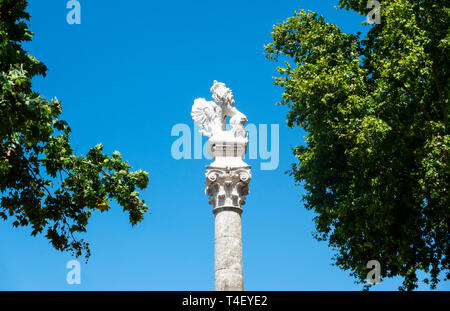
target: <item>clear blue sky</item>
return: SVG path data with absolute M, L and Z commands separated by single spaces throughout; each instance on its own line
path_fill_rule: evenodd
M 30 0 L 29 11 L 32 15 L 31 28 L 36 34 L 32 43 L 25 46 L 31 53 L 49 67 L 47 79 L 34 79 L 33 87 L 48 98 L 56 97 L 63 102 L 63 117 L 72 127 L 72 142 L 78 153 L 85 154 L 89 148 L 101 142 L 108 153 L 118 149 L 134 169 L 142 168 L 150 173 L 150 185 L 142 194 L 151 210 L 143 222 L 133 228 L 129 225 L 127 216 L 117 204 L 109 213 L 96 214 L 91 218 L 85 238 L 91 243 L 92 255 L 88 264 L 82 264 L 82 285 L 67 285 L 66 280 L 66 264 L 72 257 L 54 250 L 43 237 L 32 238 L 28 228 L 13 229 L 11 222 L 0 222 L 0 290 L 214 290 L 214 219 L 204 191 L 204 172 L 209 160 L 174 160 L 171 155 L 171 146 L 177 137 L 171 137 L 171 128 L 179 122 L 194 126 L 189 113 L 195 97 L 210 97 L 209 89 L 214 79 L 224 82 L 233 90 L 237 106 L 254 124 L 280 124 L 280 162 L 277 170 L 260 170 L 260 160 L 248 160 L 253 167 L 253 177 L 243 215 L 244 286 L 246 290 L 360 290 L 348 273 L 331 265 L 333 253 L 324 242 L 318 242 L 312 238 L 314 214 L 304 209 L 301 200 L 302 188 L 294 186 L 293 178 L 285 173 L 294 159 L 290 147 L 303 143 L 304 133 L 299 129 L 288 129 L 285 124 L 286 107 L 275 106 L 283 90 L 272 85 L 276 64 L 267 60 L 263 54 L 263 45 L 269 42 L 272 26 L 284 20 L 300 7 L 320 13 L 347 32 L 364 31 L 362 16 L 333 8 L 337 1 L 320 0 L 242 1 L 133 1 L 81 0 L 81 25 L 68 25 L 66 21 L 66 0 Z M 399 279 L 383 280 L 375 289 L 396 290 L 400 283 Z M 442 282 L 437 289 L 450 290 L 450 284 Z

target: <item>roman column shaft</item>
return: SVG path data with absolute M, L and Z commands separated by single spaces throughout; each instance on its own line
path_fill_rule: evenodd
M 241 228 L 241 216 L 242 210 L 241 206 L 245 204 L 245 197 L 248 193 L 248 184 L 251 178 L 250 167 L 248 166 L 233 168 L 229 167 L 225 168 L 220 168 L 211 166 L 207 166 L 206 179 L 206 194 L 210 196 L 210 202 L 213 206 L 213 212 L 215 216 L 215 290 L 220 291 L 243 291 L 243 285 L 242 237 Z

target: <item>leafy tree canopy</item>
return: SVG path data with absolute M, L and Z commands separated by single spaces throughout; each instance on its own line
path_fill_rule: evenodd
M 26 11 L 27 0 L 0 0 L 0 7 L 0 161 L 0 184 L 1 198 L 0 217 L 6 220 L 11 218 L 14 226 L 31 226 L 33 236 L 44 231 L 48 239 L 55 248 L 62 251 L 70 251 L 77 256 L 84 255 L 87 259 L 90 254 L 89 243 L 76 237 L 77 233 L 86 232 L 86 227 L 92 212 L 98 210 L 102 212 L 110 209 L 110 200 L 116 200 L 128 214 L 132 226 L 142 220 L 148 208 L 136 190 L 146 188 L 149 180 L 148 173 L 141 170 L 131 171 L 128 163 L 123 161 L 120 153 L 116 151 L 111 155 L 103 154 L 101 143 L 91 149 L 85 156 L 75 155 L 69 140 L 70 128 L 67 122 L 59 119 L 62 109 L 59 100 L 48 101 L 37 92 L 32 90 L 31 79 L 37 75 L 45 76 L 46 66 L 24 50 L 21 45 L 25 41 L 30 41 L 33 34 L 26 26 L 30 16 Z
M 449 160 L 450 138 L 448 131 L 449 89 L 449 15 L 448 0 L 383 0 L 381 4 L 381 23 L 372 25 L 364 38 L 359 34 L 347 34 L 315 13 L 302 10 L 273 28 L 272 42 L 264 47 L 268 58 L 277 61 L 285 59 L 285 65 L 278 68 L 280 75 L 274 82 L 285 90 L 280 103 L 289 107 L 287 122 L 290 127 L 298 126 L 307 130 L 306 145 L 297 146 L 294 151 L 299 163 L 293 164 L 291 172 L 297 182 L 303 184 L 307 192 L 303 198 L 307 209 L 315 211 L 316 239 L 327 241 L 336 252 L 333 263 L 342 269 L 349 270 L 358 283 L 365 283 L 367 261 L 375 259 L 381 263 L 381 277 L 402 276 L 403 284 L 400 289 L 416 289 L 418 281 L 417 272 L 422 270 L 428 275 L 424 281 L 434 288 L 439 281 L 450 277 L 450 249 L 449 238 L 450 210 L 449 191 L 450 171 Z M 339 7 L 365 15 L 369 13 L 366 0 L 340 0 Z

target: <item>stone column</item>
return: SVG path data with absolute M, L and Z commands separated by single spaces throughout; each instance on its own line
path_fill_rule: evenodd
M 213 205 L 213 212 L 215 216 L 215 291 L 243 291 L 243 285 L 242 240 L 241 227 L 241 216 L 242 210 L 241 206 L 245 204 L 245 197 L 249 191 L 248 185 L 251 179 L 250 166 L 238 167 L 228 167 L 224 168 L 207 166 L 206 179 L 206 194 L 210 196 L 210 204 Z
M 236 108 L 232 91 L 223 83 L 214 81 L 211 91 L 214 101 L 207 101 L 203 98 L 196 98 L 192 107 L 191 115 L 194 121 L 200 128 L 200 133 L 209 137 L 208 144 L 208 152 L 214 160 L 207 168 L 206 177 L 206 194 L 210 196 L 210 202 L 213 206 L 213 212 L 215 216 L 215 290 L 239 291 L 243 290 L 242 240 L 241 227 L 241 219 L 242 207 L 245 203 L 245 197 L 249 191 L 248 185 L 251 179 L 250 166 L 243 161 L 247 149 L 248 135 L 244 126 L 248 118 Z M 226 122 L 228 116 L 231 129 L 226 131 Z

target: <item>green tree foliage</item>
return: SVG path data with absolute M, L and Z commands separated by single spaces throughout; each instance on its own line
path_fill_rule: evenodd
M 148 209 L 136 190 L 146 188 L 149 180 L 148 173 L 141 170 L 131 171 L 128 163 L 123 161 L 120 153 L 116 151 L 111 156 L 103 153 L 101 144 L 94 147 L 84 156 L 75 155 L 69 141 L 70 128 L 67 123 L 59 118 L 62 111 L 60 102 L 55 99 L 49 102 L 32 89 L 31 78 L 37 75 L 45 76 L 47 67 L 23 50 L 21 44 L 25 41 L 30 41 L 33 35 L 26 23 L 31 16 L 25 12 L 27 4 L 26 0 L 0 0 L 0 127 L 0 182 L 1 200 L 0 217 L 6 220 L 10 218 L 14 226 L 30 226 L 33 236 L 44 231 L 48 239 L 57 250 L 72 252 L 76 256 L 84 255 L 87 259 L 90 254 L 89 243 L 76 236 L 85 231 L 92 212 L 98 210 L 102 212 L 110 209 L 110 201 L 115 200 L 128 212 L 130 223 L 134 225 L 143 219 L 145 213 Z
M 450 171 L 449 160 L 450 138 L 448 131 L 449 89 L 449 15 L 448 2 L 441 0 L 383 0 L 381 4 L 381 23 L 372 25 L 364 38 L 359 34 L 347 34 L 315 13 L 300 11 L 272 29 L 272 42 L 264 47 L 268 58 L 276 61 L 285 60 L 284 66 L 278 68 L 280 75 L 274 83 L 285 89 L 281 103 L 289 108 L 287 122 L 290 127 L 299 126 L 307 131 L 306 144 L 295 147 L 294 153 L 298 160 L 293 166 L 291 172 L 297 182 L 304 185 L 307 193 L 303 198 L 307 209 L 315 211 L 316 239 L 327 241 L 336 252 L 333 263 L 342 269 L 349 270 L 358 283 L 364 283 L 368 270 L 365 263 L 374 259 L 380 261 L 382 277 L 402 276 L 403 284 L 400 289 L 412 290 L 418 286 L 417 271 L 424 271 L 428 276 L 423 280 L 434 288 L 439 281 L 450 277 L 450 250 L 449 239 L 450 209 L 449 193 Z M 339 7 L 365 15 L 369 13 L 366 0 L 340 0 Z

